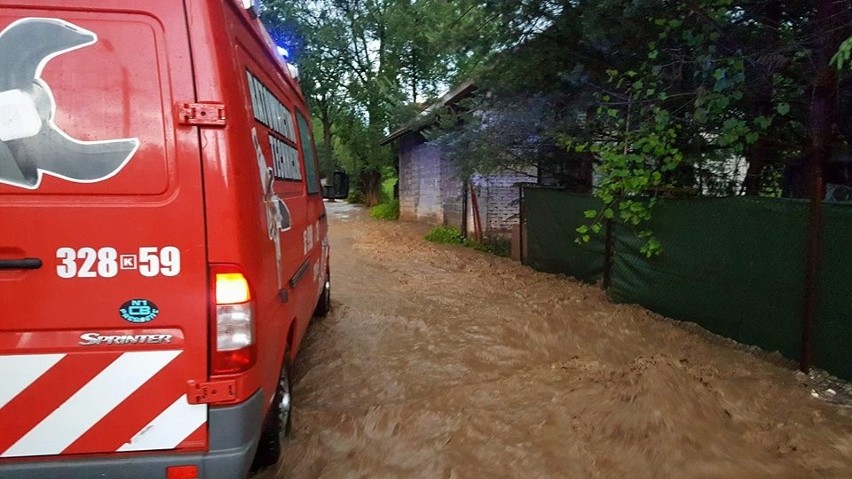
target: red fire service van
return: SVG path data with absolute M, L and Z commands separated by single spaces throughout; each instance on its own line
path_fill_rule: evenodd
M 259 22 L 256 0 L 19 0 L 0 3 L 0 479 L 137 478 L 146 479 L 243 478 L 251 468 L 275 464 L 290 421 L 289 368 L 312 316 L 327 313 L 330 303 L 328 228 L 307 106 L 294 77 Z

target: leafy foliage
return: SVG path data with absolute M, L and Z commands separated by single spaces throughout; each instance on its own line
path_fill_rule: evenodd
M 390 221 L 394 221 L 399 219 L 399 200 L 393 200 L 387 203 L 382 203 L 371 208 L 370 211 L 370 216 L 375 219 Z
M 391 148 L 379 146 L 380 140 L 390 131 L 420 112 L 410 106 L 436 94 L 460 77 L 467 75 L 493 50 L 487 41 L 488 23 L 481 20 L 488 15 L 484 3 L 471 0 L 448 2 L 440 0 L 401 1 L 383 0 L 312 0 L 301 2 L 269 0 L 264 2 L 263 17 L 275 40 L 286 46 L 303 73 L 303 88 L 309 99 L 323 139 L 319 152 L 324 172 L 329 175 L 335 168 L 343 167 L 356 178 L 355 186 L 361 190 L 368 205 L 379 203 L 381 176 L 388 177 L 388 167 L 395 165 Z
M 508 239 L 494 237 L 496 238 L 486 238 L 481 243 L 467 239 L 464 244 L 478 251 L 485 252 L 496 256 L 505 257 L 509 257 L 511 253 L 511 243 Z
M 588 212 L 588 223 L 577 228 L 580 243 L 601 231 L 603 220 L 616 219 L 636 228 L 636 234 L 645 240 L 643 251 L 649 255 L 659 254 L 661 246 L 646 226 L 655 205 L 667 197 L 747 195 L 804 196 L 809 169 L 847 151 L 852 129 L 838 114 L 849 109 L 849 103 L 836 100 L 852 93 L 848 82 L 836 83 L 825 67 L 852 27 L 852 10 L 827 0 L 804 2 L 735 2 L 731 0 L 659 0 L 542 1 L 507 0 L 493 3 L 507 32 L 506 53 L 479 85 L 490 93 L 469 110 L 467 130 L 442 136 L 472 170 L 488 165 L 516 167 L 521 164 L 538 166 L 541 178 L 574 190 L 590 189 L 603 201 L 602 209 Z M 834 168 L 825 180 L 842 182 L 849 174 Z M 852 49 L 852 41 L 841 48 L 834 62 L 841 63 Z M 561 145 L 565 154 L 549 156 L 545 145 Z M 594 166 L 593 181 L 585 181 L 590 161 Z M 500 117 L 511 117 L 517 121 L 490 118 L 489 111 Z
M 424 238 L 428 241 L 443 244 L 453 244 L 462 245 L 483 252 L 503 257 L 509 257 L 511 250 L 511 245 L 510 241 L 502 238 L 487 238 L 480 242 L 467 238 L 456 228 L 448 226 L 439 226 L 431 229 Z
M 464 237 L 458 229 L 450 226 L 439 226 L 431 229 L 425 237 L 427 241 L 444 244 L 464 244 Z
M 357 189 L 350 189 L 350 193 L 346 200 L 349 204 L 365 204 L 365 197 L 363 192 Z
M 759 195 L 803 197 L 808 194 L 810 177 L 825 169 L 825 182 L 850 183 L 852 169 L 832 161 L 850 155 L 852 122 L 840 121 L 852 114 L 852 79 L 837 73 L 852 57 L 852 10 L 835 0 L 740 2 L 733 0 L 401 0 L 313 0 L 305 2 L 269 1 L 264 16 L 288 34 L 281 34 L 305 72 L 305 87 L 323 129 L 323 157 L 362 175 L 361 190 L 380 187 L 374 176 L 394 165 L 391 153 L 377 144 L 380 138 L 418 112 L 417 104 L 463 80 L 475 79 L 479 94 L 436 115 L 441 127 L 429 132 L 429 138 L 445 147 L 465 176 L 507 169 L 531 174 L 531 181 L 563 186 L 574 191 L 592 191 L 603 201 L 603 208 L 588 213 L 588 222 L 576 230 L 581 243 L 602 230 L 602 222 L 611 218 L 631 225 L 645 242 L 644 253 L 659 254 L 661 246 L 646 226 L 656 204 L 668 197 Z M 379 201 L 377 192 L 367 202 Z

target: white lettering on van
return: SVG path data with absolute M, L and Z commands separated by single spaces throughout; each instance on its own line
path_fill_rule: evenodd
M 90 247 L 75 248 L 67 247 L 59 247 L 56 252 L 56 257 L 59 261 L 56 267 L 57 276 L 64 279 L 81 278 L 112 278 L 117 276 L 120 271 L 136 271 L 141 275 L 147 277 L 165 276 L 172 277 L 179 275 L 181 270 L 181 252 L 176 246 L 154 247 L 144 247 L 139 248 L 131 254 L 119 254 L 115 248 L 109 247 L 104 247 L 97 249 Z
M 295 130 L 291 112 L 263 83 L 263 82 L 250 72 L 246 72 L 251 99 L 252 107 L 255 119 L 275 132 L 294 143 L 295 143 Z
M 170 344 L 174 335 L 163 334 L 143 335 L 103 335 L 93 332 L 81 334 L 79 344 L 83 346 L 108 345 L 152 344 Z

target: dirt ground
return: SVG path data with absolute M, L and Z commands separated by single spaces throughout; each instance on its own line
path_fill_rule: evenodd
M 313 325 L 301 349 L 295 378 L 293 435 L 285 444 L 283 461 L 277 471 L 266 471 L 261 478 L 362 478 L 385 477 L 444 478 L 730 477 L 757 478 L 852 477 L 852 410 L 812 398 L 802 375 L 689 327 L 661 317 L 636 306 L 611 304 L 600 290 L 563 277 L 539 273 L 511 261 L 461 247 L 431 244 L 422 239 L 427 229 L 420 225 L 373 220 L 356 207 L 337 202 L 328 206 L 331 219 L 333 313 Z

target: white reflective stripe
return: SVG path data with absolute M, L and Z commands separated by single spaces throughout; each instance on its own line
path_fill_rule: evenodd
M 174 449 L 191 434 L 207 421 L 207 404 L 188 404 L 187 395 L 183 395 L 163 412 L 142 429 L 128 442 L 118 449 L 119 452 L 164 449 Z
M 116 360 L 72 396 L 8 449 L 2 453 L 0 457 L 12 457 L 59 454 L 181 353 L 181 351 L 126 352 Z
M 18 355 L 0 356 L 0 409 L 28 387 L 63 358 L 66 354 L 46 354 L 42 355 Z

